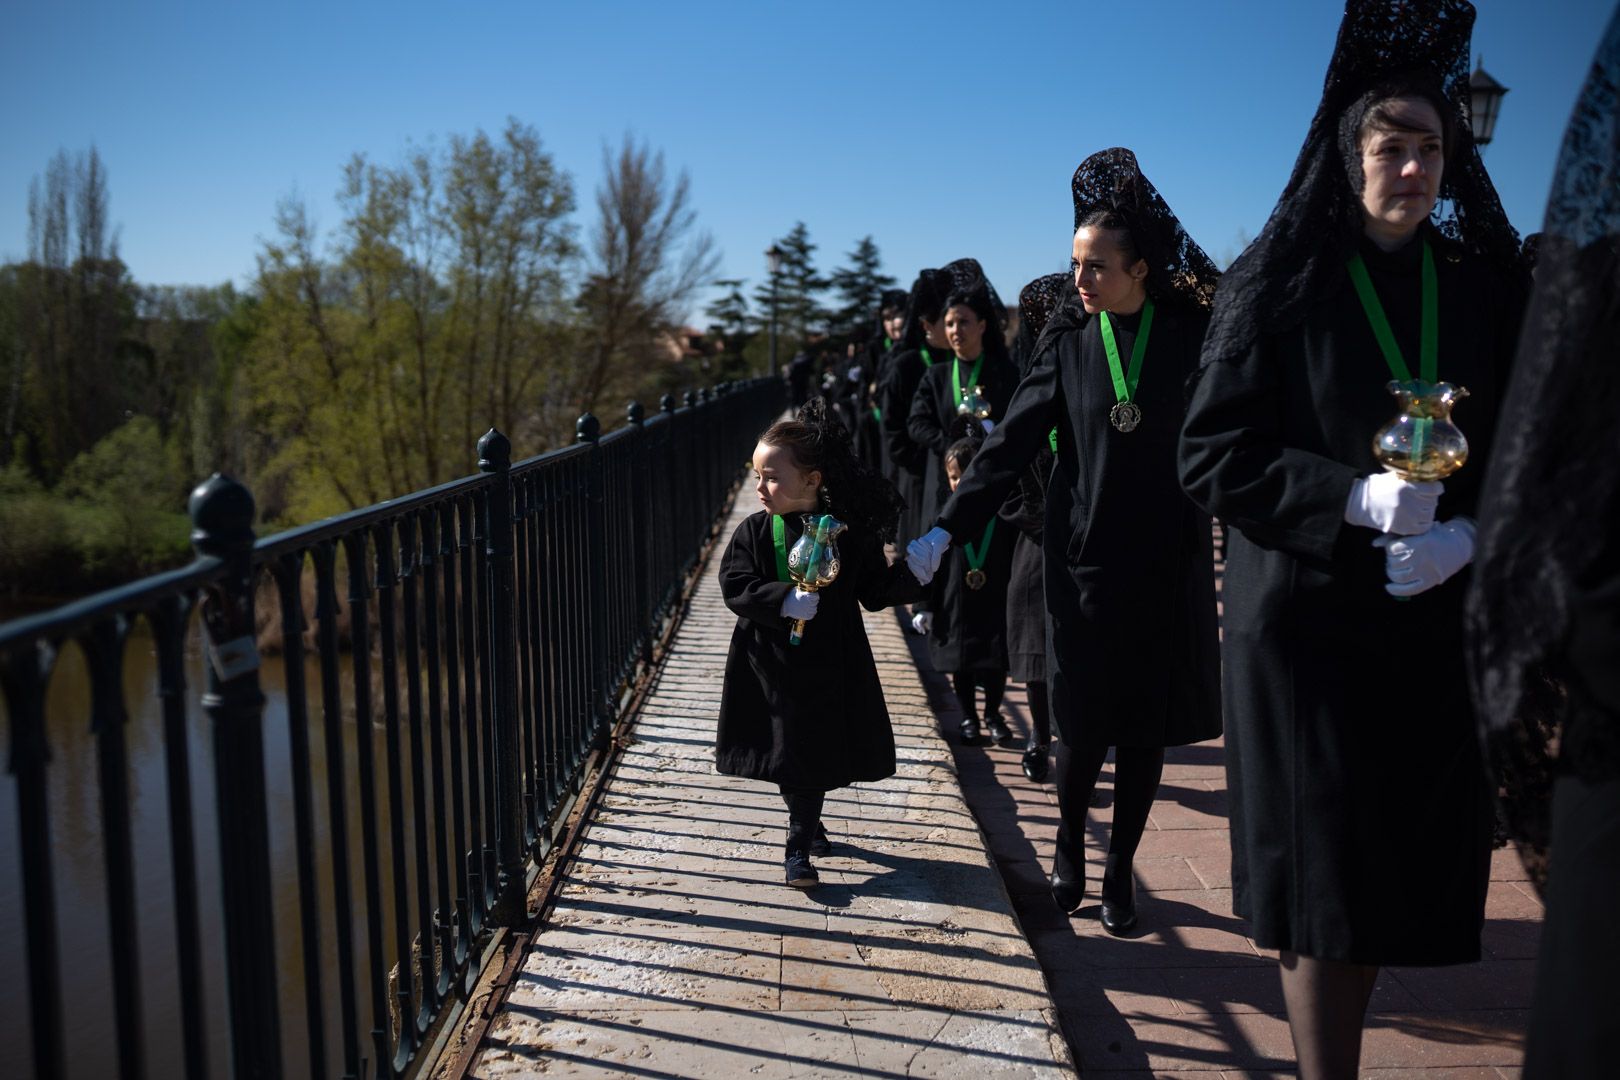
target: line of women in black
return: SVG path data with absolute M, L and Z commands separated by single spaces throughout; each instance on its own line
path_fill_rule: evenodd
M 1136 924 L 1132 863 L 1168 748 L 1226 734 L 1235 912 L 1250 921 L 1257 945 L 1278 951 L 1284 996 L 1302 1077 L 1354 1076 L 1368 999 L 1380 966 L 1464 963 L 1479 958 L 1494 816 L 1465 673 L 1462 611 L 1483 467 L 1429 483 L 1384 470 L 1371 437 L 1396 411 L 1390 379 L 1461 384 L 1470 395 L 1458 414 L 1475 460 L 1490 458 L 1528 284 L 1517 237 L 1503 213 L 1467 125 L 1469 43 L 1474 11 L 1464 0 L 1350 0 L 1314 121 L 1285 191 L 1261 235 L 1221 277 L 1122 148 L 1090 156 L 1074 175 L 1073 298 L 1053 315 L 1003 416 L 940 513 L 906 553 L 915 576 L 927 582 L 950 547 L 976 538 L 1047 444 L 1055 450 L 1042 536 L 1052 712 L 1062 737 L 1056 767 L 1061 822 L 1052 876 L 1053 899 L 1071 913 L 1085 894 L 1083 846 L 1087 801 L 1109 748 L 1116 756 L 1115 814 L 1100 886 L 1102 925 L 1119 934 Z M 1219 644 L 1211 556 L 1211 514 L 1229 530 Z

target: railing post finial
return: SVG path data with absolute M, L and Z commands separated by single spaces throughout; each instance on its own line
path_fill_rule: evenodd
M 580 416 L 576 423 L 576 437 L 579 442 L 594 442 L 598 441 L 601 431 L 600 421 L 591 413 L 587 412 Z

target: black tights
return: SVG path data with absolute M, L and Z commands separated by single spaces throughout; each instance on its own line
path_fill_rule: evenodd
M 1026 684 L 1027 704 L 1031 719 L 1031 728 L 1028 746 L 1047 746 L 1051 741 L 1050 711 L 1048 689 L 1045 681 L 1031 681 Z
M 964 718 L 976 718 L 980 715 L 975 708 L 975 686 L 983 687 L 984 692 L 984 717 L 992 717 L 997 714 L 1004 694 L 1007 679 L 1005 672 L 989 672 L 959 671 L 952 674 L 952 684 Z
M 822 790 L 806 789 L 781 785 L 781 793 L 789 814 L 786 847 L 787 852 L 807 852 L 811 843 L 817 837 L 826 792 Z
M 1160 781 L 1164 760 L 1164 748 L 1115 746 L 1114 816 L 1108 851 L 1108 866 L 1129 865 L 1139 845 Z M 1055 779 L 1060 815 L 1056 857 L 1058 873 L 1067 878 L 1079 877 L 1084 859 L 1085 818 L 1109 745 L 1086 743 L 1074 747 L 1063 741 L 1056 752 Z

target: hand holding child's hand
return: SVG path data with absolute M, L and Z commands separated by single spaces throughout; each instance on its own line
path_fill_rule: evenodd
M 780 614 L 785 618 L 799 620 L 810 620 L 816 615 L 819 603 L 819 594 L 814 591 L 807 591 L 797 586 L 785 597 Z
M 911 621 L 911 625 L 916 633 L 926 636 L 930 633 L 932 621 L 932 613 L 927 611 L 919 611 L 914 614 Z
M 911 542 L 907 548 L 906 561 L 908 568 L 920 584 L 927 585 L 937 571 L 943 555 L 950 545 L 951 537 L 947 531 L 936 526 L 923 536 Z

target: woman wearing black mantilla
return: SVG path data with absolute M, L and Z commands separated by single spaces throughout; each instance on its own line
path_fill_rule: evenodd
M 1442 482 L 1410 482 L 1380 468 L 1372 437 L 1397 412 L 1390 379 L 1445 380 L 1470 392 L 1454 416 L 1479 461 L 1489 454 L 1527 285 L 1515 236 L 1482 165 L 1465 119 L 1472 7 L 1462 0 L 1350 0 L 1320 103 L 1286 189 L 1260 235 L 1222 277 L 1182 438 L 1181 475 L 1192 498 L 1228 525 L 1223 652 L 1235 912 L 1250 920 L 1256 944 L 1280 952 L 1284 996 L 1302 1077 L 1354 1076 L 1367 1003 L 1380 966 L 1459 964 L 1479 958 L 1493 824 L 1464 670 L 1461 609 L 1482 467 L 1471 463 Z M 1430 219 L 1438 198 L 1446 201 L 1438 226 Z
M 1140 171 L 1131 151 L 1113 148 L 1086 159 L 1074 175 L 1074 279 L 1079 301 L 1054 313 L 1037 346 L 1035 363 L 931 532 L 910 546 L 907 559 L 918 576 L 935 571 L 948 544 L 974 541 L 1056 430 L 1056 463 L 1048 490 L 1043 534 L 1051 706 L 1061 737 L 1055 778 L 1061 819 L 1052 878 L 1053 899 L 1067 912 L 1077 911 L 1083 899 L 1085 818 L 1092 791 L 1110 747 L 1116 750 L 1114 821 L 1101 888 L 1101 922 L 1110 933 L 1125 934 L 1137 924 L 1132 861 L 1157 789 L 1166 748 L 1220 735 L 1218 652 L 1209 519 L 1186 499 L 1177 480 L 1174 455 L 1184 407 L 1183 383 L 1197 364 L 1217 272 Z
M 1536 283 L 1480 505 L 1478 561 L 1467 610 L 1474 694 L 1510 833 L 1518 841 L 1546 902 L 1523 1073 L 1530 1080 L 1612 1076 L 1614 1048 L 1620 1045 L 1620 1015 L 1610 995 L 1620 953 L 1615 907 L 1620 890 L 1620 438 L 1615 427 L 1620 411 L 1620 12 L 1616 8 L 1570 123 L 1553 179 L 1538 256 Z

